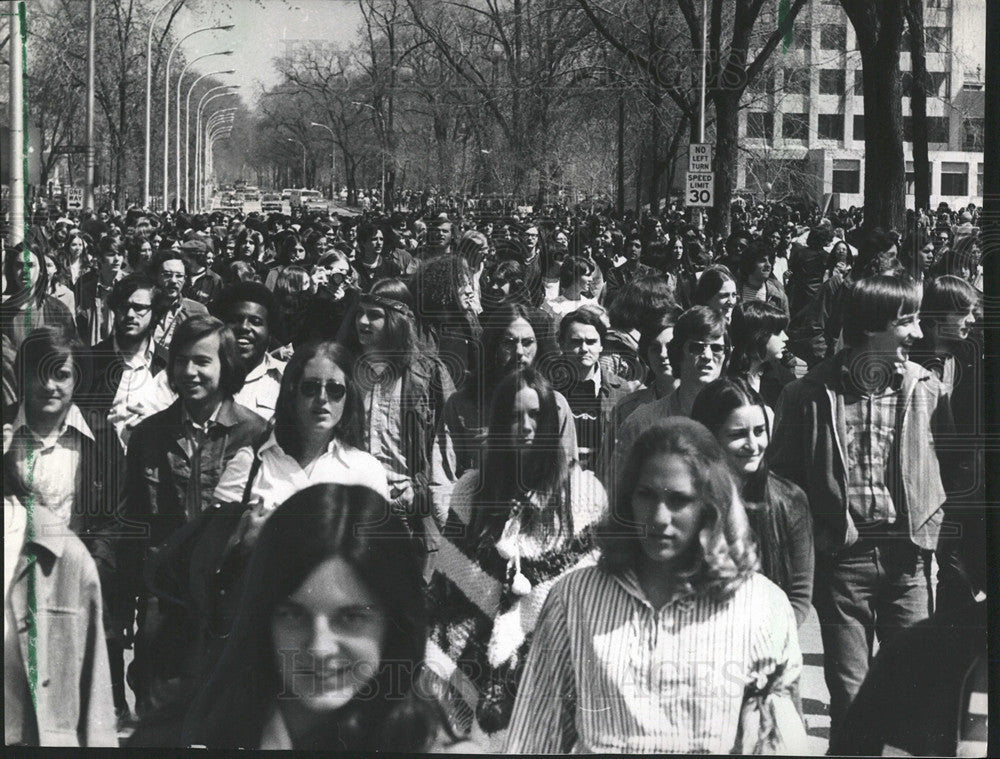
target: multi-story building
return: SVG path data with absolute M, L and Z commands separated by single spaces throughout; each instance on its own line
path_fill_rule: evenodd
M 773 52 L 771 66 L 748 94 L 740 117 L 741 155 L 737 187 L 774 197 L 797 192 L 840 208 L 863 204 L 864 172 L 864 127 L 862 65 L 852 25 L 837 0 L 818 0 L 804 7 L 796 20 L 790 47 Z M 985 17 L 985 0 L 925 0 L 926 64 L 930 82 L 927 100 L 932 207 L 943 201 L 954 207 L 982 203 L 983 173 L 984 87 L 980 46 L 968 44 L 969 33 L 981 35 Z M 912 77 L 908 38 L 904 38 L 899 71 L 881 74 L 902 76 L 907 205 L 914 206 L 912 148 L 909 88 Z

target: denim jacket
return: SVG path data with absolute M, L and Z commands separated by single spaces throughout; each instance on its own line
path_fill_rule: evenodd
M 843 352 L 820 363 L 804 377 L 787 385 L 779 398 L 772 441 L 767 453 L 772 470 L 798 484 L 808 495 L 815 528 L 817 553 L 831 555 L 857 541 L 858 533 L 848 510 L 846 462 L 844 396 L 840 386 L 839 370 L 844 356 Z M 937 446 L 946 447 L 954 426 L 946 394 L 936 376 L 915 363 L 907 362 L 903 370 L 902 396 L 904 404 L 896 449 L 901 482 L 902 509 L 907 516 L 909 536 L 913 543 L 926 550 L 936 550 L 946 497 L 942 481 Z

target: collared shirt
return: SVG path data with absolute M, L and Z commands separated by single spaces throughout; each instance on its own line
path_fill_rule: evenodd
M 566 390 L 566 397 L 573 414 L 576 431 L 579 459 L 582 467 L 589 470 L 594 469 L 605 431 L 602 427 L 602 371 L 598 363 L 596 370 L 586 379 L 576 382 Z
M 678 598 L 656 610 L 648 601 L 633 570 L 614 576 L 599 567 L 577 569 L 557 582 L 549 594 L 539 620 L 519 688 L 505 750 L 509 753 L 730 753 L 734 748 L 746 686 L 752 683 L 774 696 L 776 717 L 799 721 L 790 694 L 803 668 L 793 611 L 784 592 L 761 574 L 754 573 L 728 598 L 717 602 L 705 593 Z
M 152 339 L 147 339 L 142 349 L 128 355 L 122 351 L 115 337 L 113 340 L 114 352 L 121 357 L 121 377 L 107 418 L 114 427 L 124 450 L 132 429 L 141 419 L 167 407 L 173 400 L 173 393 L 169 389 L 164 393 L 165 372 L 158 373 L 154 375 L 152 367 L 154 352 Z M 159 374 L 164 376 L 158 381 Z
M 209 418 L 203 423 L 198 423 L 193 420 L 182 404 L 182 426 L 184 433 L 184 438 L 179 443 L 191 462 L 191 475 L 186 495 L 185 511 L 188 521 L 193 520 L 201 511 L 203 507 L 202 480 L 202 448 L 218 419 L 222 404 L 220 403 Z
M 402 376 L 391 382 L 376 381 L 364 397 L 366 415 L 367 419 L 368 449 L 371 453 L 384 467 L 390 491 L 407 491 L 412 494 L 412 482 L 402 441 L 403 410 L 402 405 Z
M 37 728 L 33 710 L 28 705 L 32 704 L 30 687 L 21 649 L 15 613 L 10 601 L 9 592 L 25 540 L 27 518 L 26 509 L 10 497 L 4 497 L 4 681 L 5 745 L 38 745 Z
M 294 748 L 288 729 L 280 709 L 275 707 L 267 721 L 261 736 L 259 750 L 278 750 L 289 751 Z
M 297 492 L 315 484 L 326 483 L 366 486 L 388 499 L 388 488 L 385 470 L 375 457 L 368 453 L 334 440 L 328 445 L 327 450 L 304 468 L 283 450 L 272 433 L 259 452 L 261 463 L 252 487 L 252 497 L 262 499 L 264 511 L 271 511 Z M 253 448 L 246 447 L 239 450 L 226 467 L 214 492 L 213 499 L 222 503 L 239 503 L 242 499 L 254 458 Z
M 881 522 L 892 524 L 896 522 L 904 504 L 903 498 L 895 498 L 893 494 L 900 493 L 897 468 L 895 464 L 902 409 L 902 373 L 895 372 L 890 383 L 883 391 L 872 392 L 861 389 L 853 380 L 849 368 L 842 364 L 840 373 L 843 395 L 846 440 L 848 509 L 857 526 Z
M 275 358 L 266 352 L 262 361 L 247 374 L 243 387 L 234 397 L 234 401 L 254 412 L 267 421 L 274 415 L 282 378 L 286 363 Z
M 58 430 L 44 438 L 36 434 L 28 425 L 22 403 L 18 409 L 12 428 L 11 448 L 15 470 L 39 504 L 53 512 L 68 525 L 72 514 L 74 501 L 79 483 L 81 446 L 82 436 L 94 440 L 94 435 L 77 406 L 72 404 L 64 421 Z
M 153 340 L 154 344 L 165 352 L 169 350 L 171 338 L 181 316 L 181 309 L 183 302 L 183 298 L 181 298 L 165 312 L 155 326 L 153 333 Z

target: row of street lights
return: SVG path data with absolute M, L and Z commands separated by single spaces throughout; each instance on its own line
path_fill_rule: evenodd
M 143 203 L 147 208 L 150 203 L 151 109 L 152 76 L 151 72 L 153 31 L 157 18 L 172 3 L 177 10 L 186 0 L 165 0 L 151 19 L 147 37 L 145 133 L 143 184 Z M 170 68 L 174 55 L 184 41 L 195 35 L 211 31 L 229 31 L 235 27 L 231 24 L 200 28 L 187 34 L 174 44 L 168 54 L 165 69 L 163 122 L 164 126 L 162 194 L 164 209 L 168 208 L 169 176 L 169 142 Z M 225 50 L 200 56 L 185 64 L 178 78 L 175 96 L 175 201 L 179 207 L 182 199 L 181 184 L 181 136 L 180 113 L 184 77 L 189 67 L 202 59 L 223 55 L 232 55 L 233 51 Z M 237 85 L 221 85 L 206 92 L 199 103 L 196 118 L 196 165 L 194 174 L 196 206 L 202 202 L 200 187 L 203 180 L 201 146 L 201 108 L 217 96 L 236 94 Z M 186 207 L 191 208 L 189 139 L 191 94 L 199 82 L 210 76 L 235 74 L 233 68 L 211 72 L 198 77 L 187 90 L 184 132 L 185 149 L 184 154 L 184 200 Z M 205 126 L 206 167 L 211 165 L 211 149 L 215 138 L 222 134 L 208 134 L 211 116 Z M 208 98 L 208 94 L 219 90 L 227 90 Z M 235 108 L 223 109 L 233 113 Z

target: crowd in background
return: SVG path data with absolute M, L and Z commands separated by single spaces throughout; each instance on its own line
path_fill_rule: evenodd
M 945 756 L 985 740 L 974 694 L 985 690 L 983 458 L 981 443 L 982 284 L 980 208 L 909 213 L 903 231 L 865 228 L 860 209 L 821 211 L 738 200 L 729 236 L 710 235 L 673 204 L 657 215 L 548 208 L 498 215 L 483 202 L 431 207 L 426 195 L 403 212 L 257 214 L 89 213 L 30 228 L 26 241 L 4 250 L 2 307 L 5 534 L 5 723 L 7 744 L 189 746 L 295 749 L 802 753 L 804 747 L 798 630 L 815 606 L 822 632 L 833 753 L 880 753 L 885 747 Z M 906 663 L 919 655 L 934 672 L 911 673 Z

